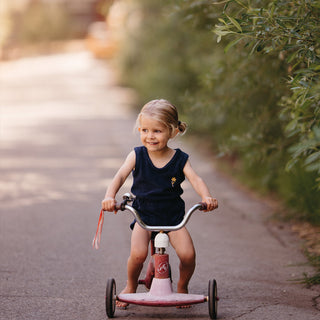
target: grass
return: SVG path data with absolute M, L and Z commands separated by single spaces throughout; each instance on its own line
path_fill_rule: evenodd
M 301 279 L 299 279 L 301 283 L 303 283 L 310 287 L 314 285 L 319 285 L 320 283 L 320 255 L 314 254 L 314 255 L 309 253 L 307 249 L 305 253 L 308 259 L 310 264 L 316 269 L 316 273 L 314 275 L 310 276 L 306 273 L 303 273 L 303 278 Z

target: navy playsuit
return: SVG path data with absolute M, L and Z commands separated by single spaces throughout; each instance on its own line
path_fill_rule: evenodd
M 136 197 L 133 203 L 133 207 L 139 212 L 143 222 L 149 225 L 168 225 L 170 226 L 179 224 L 182 220 L 185 213 L 185 204 L 181 197 L 182 191 L 181 184 L 185 179 L 183 170 L 189 156 L 179 149 L 175 149 L 175 153 L 171 160 L 162 168 L 158 168 L 154 166 L 148 154 L 146 147 L 142 146 L 135 148 L 136 160 L 135 168 L 133 171 L 133 183 L 131 191 Z M 134 223 L 130 226 L 133 228 Z

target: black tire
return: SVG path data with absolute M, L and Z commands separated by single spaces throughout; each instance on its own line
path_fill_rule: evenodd
M 215 279 L 209 281 L 208 290 L 208 302 L 209 314 L 211 319 L 217 319 L 218 298 L 217 295 L 217 284 Z
M 109 278 L 107 281 L 106 292 L 106 296 L 105 300 L 106 306 L 106 313 L 109 318 L 113 318 L 114 316 L 116 304 L 116 284 L 114 279 L 113 278 Z

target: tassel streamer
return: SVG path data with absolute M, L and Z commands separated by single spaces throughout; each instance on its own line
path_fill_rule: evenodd
M 101 210 L 98 223 L 97 230 L 94 238 L 92 242 L 92 244 L 93 248 L 98 249 L 100 244 L 101 236 L 104 220 L 104 212 L 105 211 Z

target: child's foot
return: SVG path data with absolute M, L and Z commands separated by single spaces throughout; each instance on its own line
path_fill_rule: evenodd
M 179 305 L 181 306 L 177 306 L 176 308 L 181 309 L 186 309 L 191 308 L 191 305 Z
M 184 309 L 191 308 L 191 305 L 180 305 L 182 306 L 177 306 L 178 309 Z M 178 289 L 178 293 L 188 294 L 188 289 Z
M 178 306 L 175 308 L 182 309 L 187 309 L 193 307 L 190 305 L 180 305 L 182 306 Z
M 116 301 L 116 307 L 120 309 L 126 310 L 129 304 L 128 303 L 117 300 Z
M 124 302 L 117 300 L 116 301 L 116 306 L 121 309 L 126 309 L 128 307 L 129 303 Z M 135 293 L 135 290 L 131 290 L 127 286 L 119 293 L 122 294 L 131 293 Z

